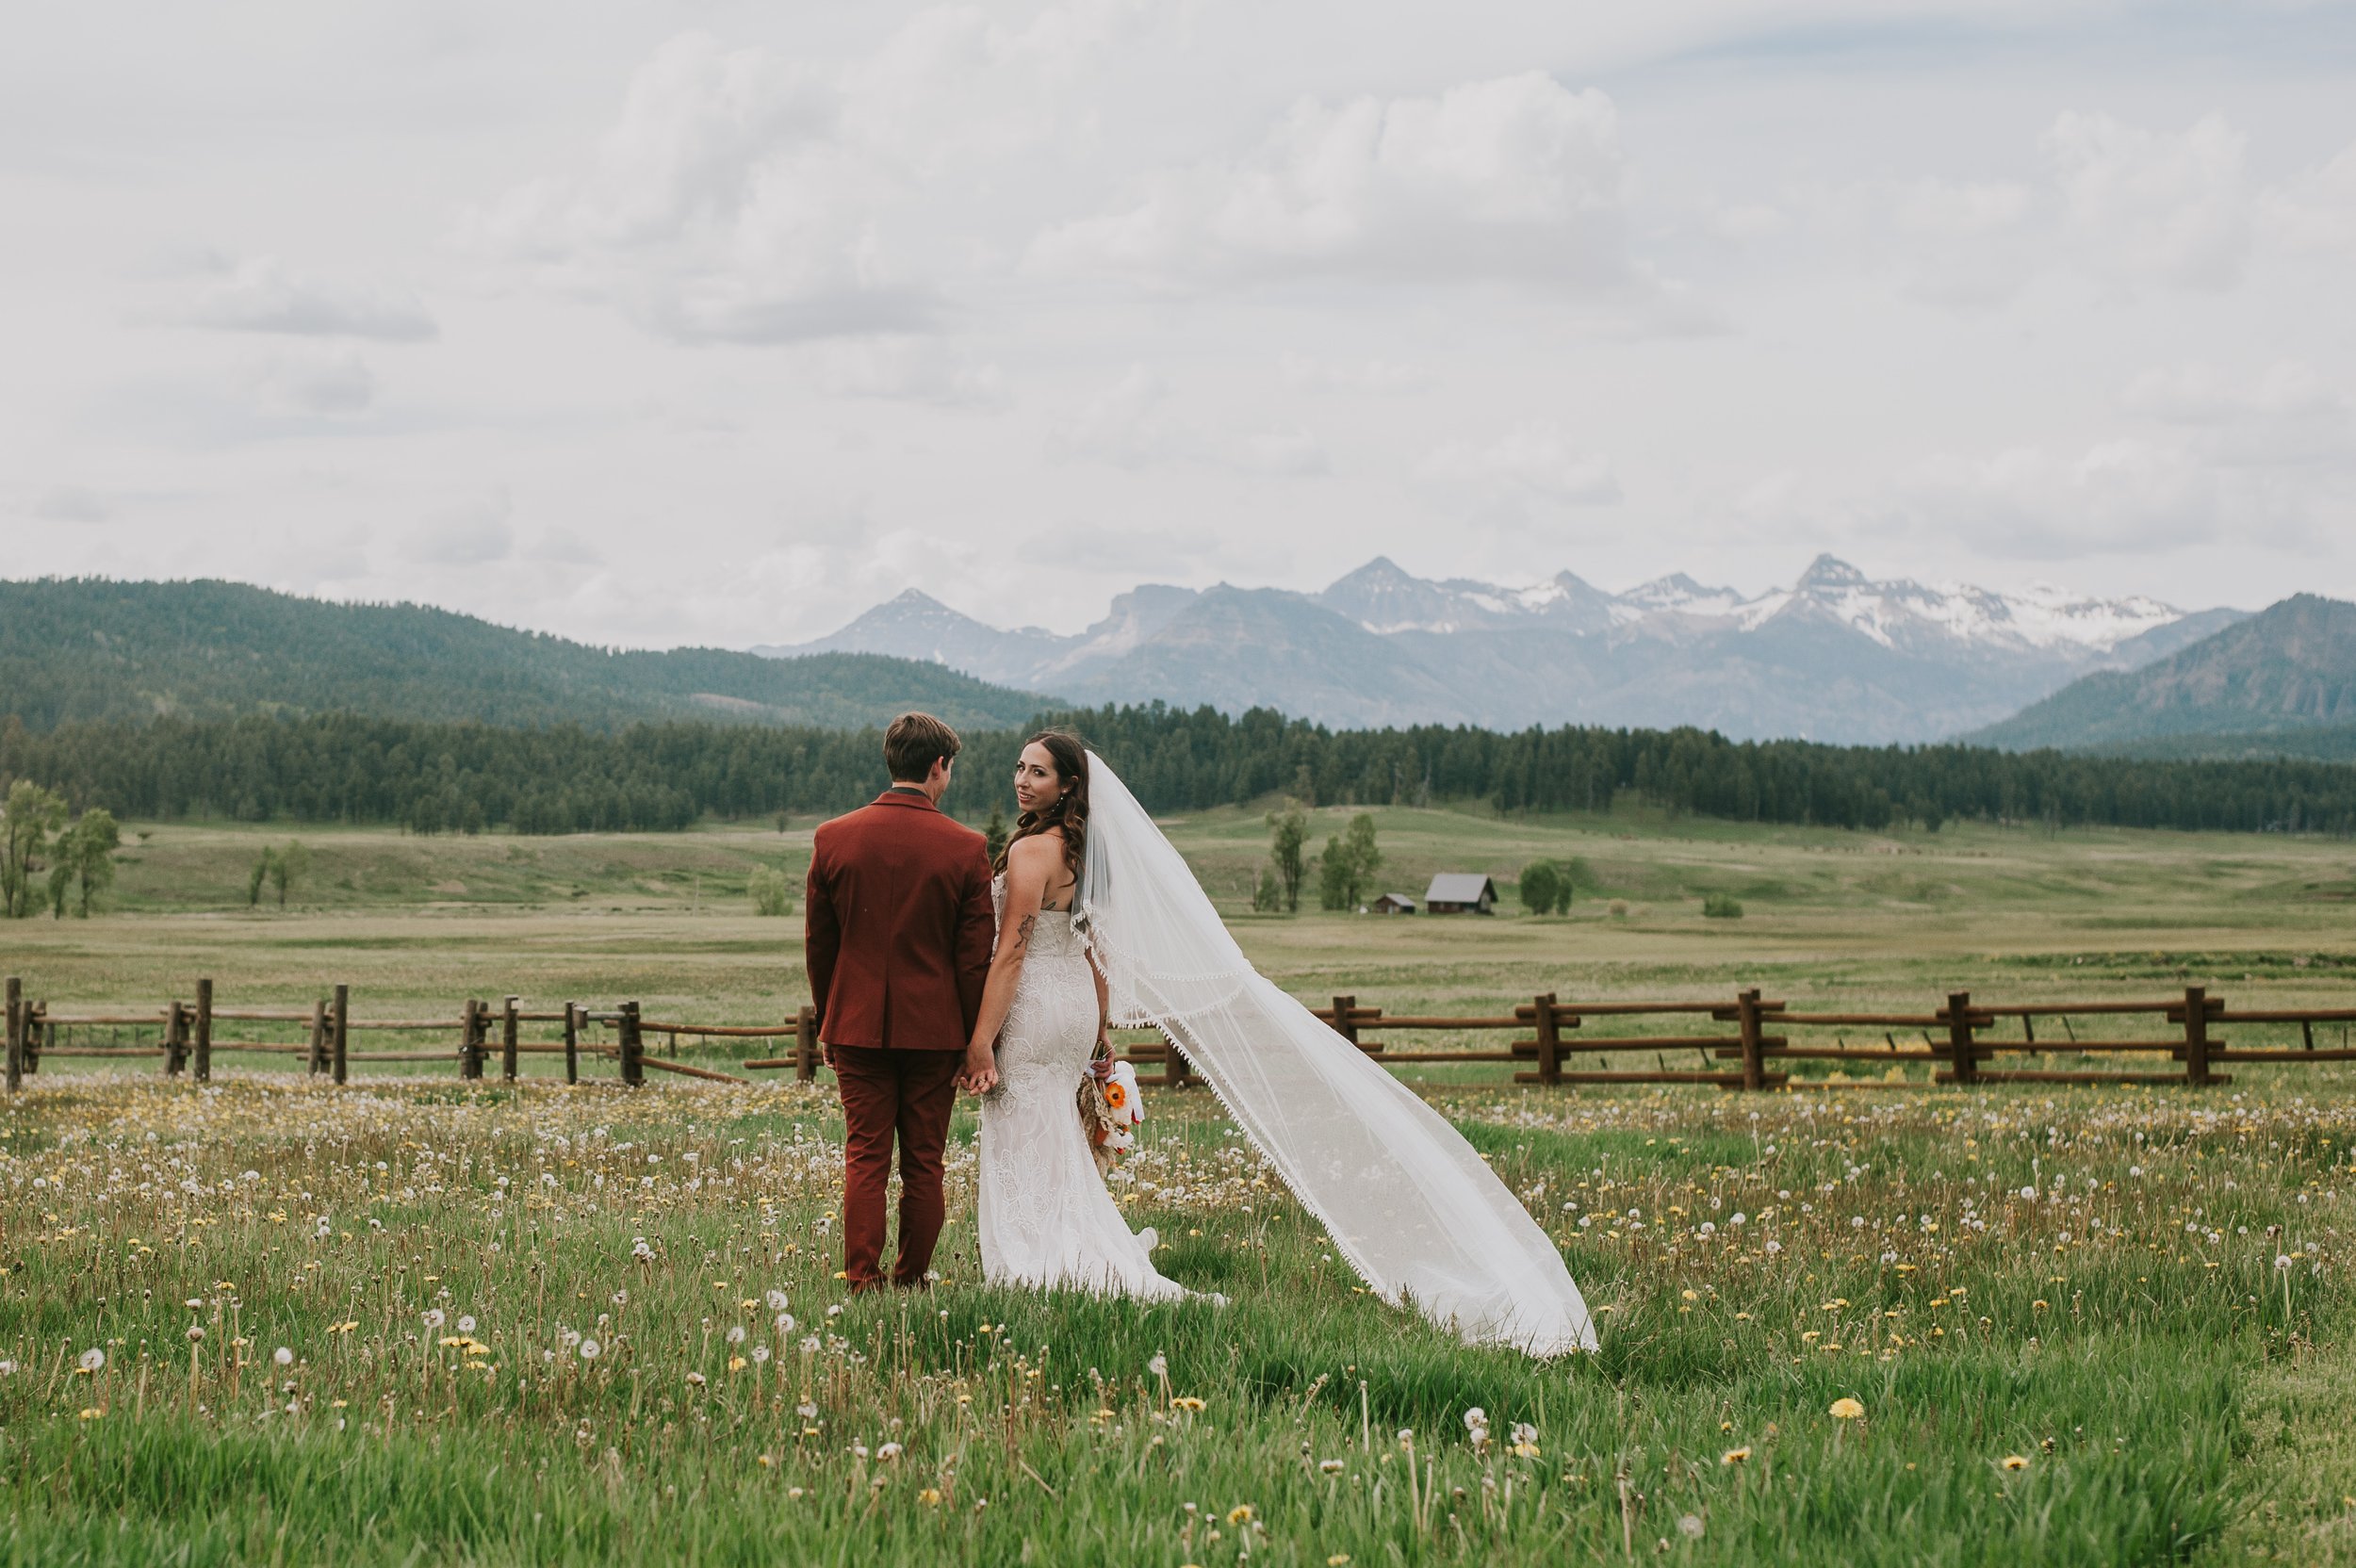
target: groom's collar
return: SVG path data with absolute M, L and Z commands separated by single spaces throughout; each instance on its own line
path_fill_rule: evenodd
M 904 806 L 937 811 L 939 808 L 920 788 L 895 786 L 885 791 L 874 804 L 891 806 Z

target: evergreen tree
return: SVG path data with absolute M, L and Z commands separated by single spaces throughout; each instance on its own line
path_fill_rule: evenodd
M 1561 874 L 1553 862 L 1541 860 L 1525 867 L 1520 874 L 1519 890 L 1524 906 L 1533 915 L 1552 914 L 1562 895 Z

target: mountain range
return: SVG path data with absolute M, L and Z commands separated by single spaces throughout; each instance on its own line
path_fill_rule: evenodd
M 961 727 L 1009 728 L 1025 723 L 1041 702 L 926 662 L 850 653 L 783 662 L 715 647 L 638 652 L 594 646 L 419 604 L 338 604 L 222 580 L 165 581 L 52 579 L 0 581 L 0 715 L 39 732 L 71 722 L 341 710 L 391 719 L 471 721 L 492 725 L 579 724 L 600 730 L 637 721 L 692 719 L 846 728 L 877 724 L 910 707 L 926 707 Z
M 2348 755 L 2356 731 L 2356 604 L 2302 593 L 2184 648 L 2130 671 L 2104 671 L 2086 676 L 2011 718 L 1964 737 L 1975 743 L 2017 750 L 2049 746 L 2166 755 Z
M 2013 593 L 1873 579 L 1824 554 L 1792 587 L 1750 596 L 1677 574 L 1614 594 L 1566 572 L 1524 587 L 1416 577 L 1380 556 L 1316 594 L 1219 585 L 1203 590 L 1148 584 L 1117 596 L 1105 617 L 1078 634 L 993 628 L 911 589 L 810 644 L 753 649 L 775 656 L 868 651 L 932 661 L 981 679 L 1083 703 L 1162 701 L 1237 711 L 1259 705 L 1343 728 L 1440 722 L 1506 728 L 1573 723 L 1639 727 L 1706 727 L 1738 739 L 1789 736 L 1862 744 L 1938 740 L 1993 724 L 2094 671 L 2138 669 L 2242 618 L 2234 609 L 2186 612 L 2147 597 L 2095 598 L 2042 587 Z

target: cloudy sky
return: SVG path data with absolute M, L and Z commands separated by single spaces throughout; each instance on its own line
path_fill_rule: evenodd
M 19 7 L 0 86 L 0 573 L 230 577 L 332 597 L 417 598 L 598 642 L 794 642 L 911 585 L 992 622 L 1077 629 L 1138 580 L 1316 587 L 1381 551 L 1420 573 L 1527 581 L 1566 567 L 1612 589 L 1675 570 L 1757 592 L 1829 549 L 1878 575 L 2151 593 L 2188 607 L 2356 588 L 2356 7 L 2078 0 L 1606 5 L 1583 0 L 1195 0 L 892 5 L 406 4 Z

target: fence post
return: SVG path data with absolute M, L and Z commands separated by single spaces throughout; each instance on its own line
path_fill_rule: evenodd
M 513 1083 L 516 1081 L 518 1074 L 518 1008 L 520 997 L 509 994 L 504 1000 L 504 1009 L 502 1041 L 502 1082 Z
M 567 1085 L 577 1085 L 579 1081 L 578 1065 L 579 1029 L 581 1008 L 578 1003 L 567 1001 L 564 1005 L 564 1041 L 565 1081 Z
M 1545 993 L 1534 998 L 1534 1014 L 1536 1022 L 1537 1066 L 1538 1080 L 1543 1085 L 1555 1085 L 1561 1082 L 1559 1051 L 1560 1038 L 1555 1011 L 1556 993 Z
M 21 1090 L 24 1061 L 24 1015 L 22 978 L 10 976 L 5 982 L 6 1054 L 6 1088 L 10 1095 Z
M 1970 1020 L 1970 992 L 1960 991 L 1948 995 L 1949 1039 L 1952 1057 L 1951 1078 L 1956 1084 L 1971 1084 L 1977 1081 L 1977 1068 L 1972 1028 Z
M 332 1062 L 332 1078 L 335 1085 L 341 1086 L 347 1082 L 347 1062 L 349 1014 L 349 985 L 337 984 L 333 988 L 331 1041 Z
M 1333 997 L 1333 1027 L 1355 1048 L 1359 1043 L 1357 1027 L 1350 1015 L 1356 1004 L 1355 995 Z
M 817 1036 L 817 1011 L 814 1005 L 804 1005 L 798 1009 L 795 1018 L 794 1072 L 797 1083 L 810 1083 L 814 1081 L 819 1064 L 821 1047 Z
M 315 999 L 311 1016 L 306 1070 L 307 1074 L 314 1076 L 324 1070 L 326 1051 L 326 1003 L 324 999 Z
M 1762 1037 L 1759 1002 L 1761 991 L 1756 988 L 1739 992 L 1737 1008 L 1742 1068 L 1742 1086 L 1746 1091 L 1763 1088 Z
M 642 1086 L 644 1082 L 643 1049 L 640 1032 L 640 1010 L 638 1002 L 630 1001 L 620 1004 L 619 1037 L 618 1042 L 621 1078 L 624 1085 L 630 1087 Z
M 2189 986 L 2184 992 L 2184 1020 L 2186 1080 L 2191 1086 L 2211 1085 L 2205 988 Z
M 55 1026 L 48 1021 L 45 1002 L 28 1001 L 23 1004 L 21 1030 L 24 1041 L 24 1070 L 27 1076 L 38 1075 L 44 1044 L 55 1047 Z
M 186 1060 L 188 1038 L 188 1009 L 186 1004 L 174 1001 L 169 1004 L 164 1045 L 165 1049 L 164 1070 L 166 1077 L 176 1077 L 183 1071 Z
M 462 1004 L 462 1037 L 459 1061 L 462 1080 L 473 1080 L 481 1076 L 480 1039 L 483 1004 L 477 999 L 468 998 Z
M 1191 1081 L 1191 1063 L 1181 1047 L 1169 1035 L 1164 1034 L 1165 1066 L 1164 1081 L 1167 1087 L 1184 1087 Z
M 200 977 L 197 981 L 194 1048 L 194 1080 L 200 1083 L 209 1082 L 211 1060 L 212 1000 L 213 981 L 208 977 Z

